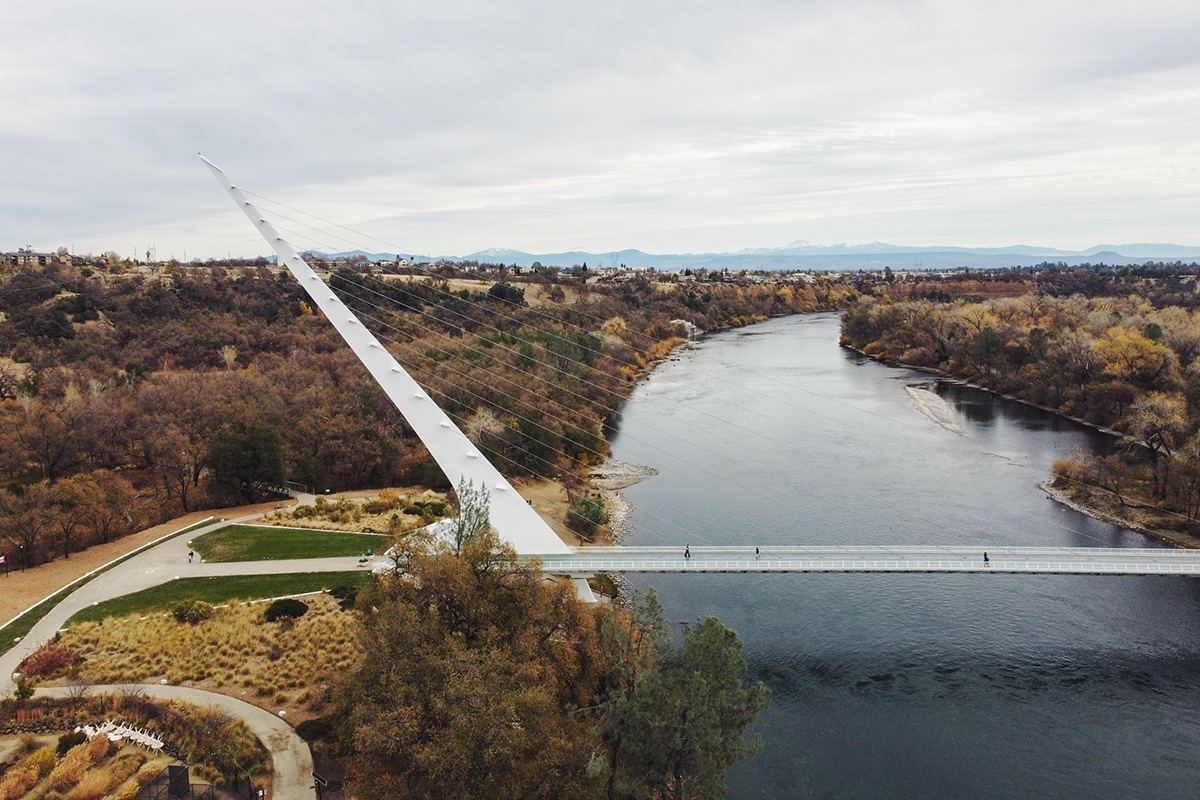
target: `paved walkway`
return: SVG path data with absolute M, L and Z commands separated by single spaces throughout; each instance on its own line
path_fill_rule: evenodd
M 370 564 L 362 564 L 357 557 L 221 563 L 188 562 L 188 541 L 230 524 L 249 522 L 262 517 L 262 512 L 228 520 L 218 521 L 167 540 L 135 556 L 93 579 L 76 590 L 44 616 L 17 645 L 0 657 L 0 697 L 10 696 L 13 686 L 12 676 L 23 659 L 53 637 L 71 616 L 90 605 L 152 587 L 178 578 L 216 576 L 350 571 L 370 568 Z M 269 712 L 229 696 L 182 686 L 143 685 L 148 695 L 217 706 L 246 722 L 271 753 L 275 768 L 274 797 L 283 800 L 312 797 L 311 782 L 312 758 L 308 747 L 289 724 Z M 43 688 L 38 693 L 61 694 L 66 688 Z M 300 495 L 300 504 L 313 504 L 315 496 Z
M 265 710 L 229 696 L 188 687 L 143 684 L 135 686 L 148 696 L 160 699 L 176 699 L 203 706 L 215 706 L 232 716 L 242 719 L 269 751 L 273 762 L 274 774 L 272 797 L 276 800 L 308 800 L 316 795 L 311 788 L 313 763 L 309 747 L 284 720 Z M 37 695 L 66 696 L 71 689 L 65 687 L 38 688 Z M 94 686 L 93 692 L 116 692 L 136 687 L 128 685 Z
M 30 631 L 19 644 L 0 657 L 0 698 L 11 693 L 11 677 L 22 660 L 55 635 L 74 614 L 90 605 L 152 587 L 178 578 L 189 577 L 352 571 L 370 566 L 358 562 L 357 558 L 298 559 L 257 562 L 202 563 L 197 559 L 190 564 L 188 558 L 188 541 L 227 525 L 252 521 L 261 517 L 261 512 L 252 515 L 211 523 L 148 549 L 89 581 L 71 594 L 44 616 Z
M 549 554 L 540 556 L 545 572 L 575 577 L 597 573 L 739 572 L 743 573 L 828 572 L 1065 574 L 1096 575 L 1167 575 L 1200 576 L 1200 550 L 1152 548 L 921 546 L 897 547 L 843 546 L 808 547 L 792 546 L 762 547 L 757 555 L 753 546 L 713 547 L 692 547 L 686 557 L 682 547 L 587 547 L 572 555 Z

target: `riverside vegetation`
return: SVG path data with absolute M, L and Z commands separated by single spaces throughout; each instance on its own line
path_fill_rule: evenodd
M 1194 268 L 1157 267 L 1140 269 L 1055 271 L 1039 275 L 993 275 L 992 293 L 1011 295 L 986 299 L 975 292 L 963 292 L 956 298 L 942 287 L 933 292 L 914 283 L 890 287 L 845 313 L 841 342 L 888 362 L 936 369 L 988 389 L 1119 433 L 1122 441 L 1111 455 L 1077 454 L 1053 465 L 1056 487 L 1084 505 L 1181 544 L 1200 546 L 1200 315 Z M 974 290 L 989 286 L 987 281 L 975 281 Z
M 501 797 L 708 797 L 723 794 L 724 767 L 756 751 L 742 734 L 768 700 L 766 687 L 746 685 L 740 642 L 714 619 L 702 620 L 675 643 L 653 595 L 621 609 L 580 605 L 568 585 L 548 583 L 485 530 L 450 551 L 407 539 L 403 571 L 368 584 L 353 616 L 314 598 L 307 613 L 270 622 L 245 606 L 217 609 L 195 598 L 181 599 L 166 617 L 131 609 L 133 616 L 77 625 L 22 666 L 30 673 L 84 687 L 95 681 L 166 678 L 252 695 L 258 703 L 302 709 L 306 730 L 346 763 L 356 796 L 458 797 L 488 790 Z M 0 337 L 11 357 L 0 365 L 1 536 L 32 564 L 129 531 L 156 515 L 257 498 L 286 478 L 335 489 L 415 484 L 444 489 L 448 483 L 384 396 L 288 277 L 266 268 L 182 267 L 141 275 L 114 260 L 8 273 L 0 284 Z M 525 286 L 544 300 L 535 308 L 524 302 L 522 282 L 497 265 L 440 265 L 434 277 L 384 279 L 339 268 L 328 282 L 386 340 L 397 357 L 508 476 L 559 480 L 573 496 L 568 521 L 587 533 L 604 521 L 603 507 L 582 491 L 586 467 L 606 456 L 605 428 L 643 371 L 683 341 L 686 323 L 713 330 L 783 314 L 840 307 L 859 290 L 849 281 L 795 278 L 764 283 L 744 276 L 638 276 L 614 285 L 585 284 L 585 272 L 540 271 Z M 437 516 L 428 498 L 405 505 L 405 517 Z M 297 657 L 325 666 L 297 672 Z M 386 531 L 401 538 L 411 526 L 397 523 Z M 314 649 L 314 638 L 340 646 Z
M 705 798 L 723 795 L 725 767 L 755 753 L 762 744 L 743 733 L 770 699 L 763 684 L 749 685 L 739 638 L 712 617 L 688 627 L 677 645 L 653 593 L 622 608 L 582 604 L 570 583 L 547 581 L 536 565 L 525 564 L 489 529 L 485 506 L 458 518 L 474 521 L 449 543 L 433 542 L 423 530 L 399 534 L 394 571 L 366 582 L 361 589 L 263 605 L 219 608 L 196 601 L 177 604 L 170 613 L 78 624 L 31 656 L 21 667 L 28 679 L 68 680 L 70 686 L 89 687 L 93 682 L 169 680 L 225 692 L 273 710 L 284 709 L 301 734 L 316 741 L 318 756 L 345 764 L 347 797 L 448 798 L 479 796 L 506 798 Z
M 62 263 L 0 271 L 0 510 L 0 548 L 31 566 L 194 509 L 246 502 L 288 478 L 321 491 L 420 485 L 447 489 L 445 478 L 378 387 L 291 277 L 260 263 L 136 266 L 113 257 L 87 260 L 63 256 Z M 621 283 L 584 283 L 589 271 L 545 269 L 521 276 L 501 265 L 438 264 L 420 275 L 372 275 L 358 262 L 330 263 L 329 286 L 361 315 L 404 365 L 509 477 L 538 476 L 566 483 L 572 505 L 583 495 L 585 469 L 608 452 L 604 431 L 643 370 L 682 341 L 680 320 L 710 331 L 789 313 L 840 308 L 860 291 L 854 282 L 789 276 L 768 282 L 746 275 L 629 275 Z M 597 518 L 592 508 L 581 508 L 579 526 L 587 531 Z M 539 298 L 536 307 L 524 300 L 525 291 Z

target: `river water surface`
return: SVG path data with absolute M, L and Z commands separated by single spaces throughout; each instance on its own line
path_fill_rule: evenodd
M 1198 798 L 1200 786 L 1200 579 L 1078 576 L 830 574 L 826 575 L 659 575 L 635 577 L 632 585 L 657 588 L 670 620 L 685 623 L 713 614 L 741 634 L 752 675 L 771 686 L 774 701 L 755 726 L 767 743 L 762 757 L 729 770 L 730 798 Z M 1054 461 L 1078 447 L 1104 450 L 1112 445 L 1103 435 L 1045 413 L 966 388 L 938 385 L 922 373 L 885 367 L 839 348 L 836 315 L 789 317 L 710 337 L 659 367 L 625 406 L 612 446 L 615 459 L 655 467 L 660 474 L 621 492 L 633 506 L 626 543 L 641 545 L 937 544 L 1156 547 L 1155 542 L 1064 508 L 1038 489 Z M 918 412 L 904 386 L 921 385 L 942 395 L 964 431 L 953 433 Z

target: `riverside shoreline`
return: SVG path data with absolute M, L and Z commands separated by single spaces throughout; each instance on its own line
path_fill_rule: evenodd
M 1200 549 L 1200 536 L 1147 524 L 1113 513 L 1098 505 L 1084 502 L 1071 496 L 1065 491 L 1048 481 L 1037 484 L 1050 499 L 1093 518 L 1143 535 L 1154 540 L 1185 549 Z M 946 382 L 979 390 L 1000 398 L 1040 410 L 1127 442 L 1133 441 L 1120 432 L 1030 401 L 985 387 L 935 368 L 909 364 L 881 358 L 845 343 L 839 343 L 842 347 L 886 366 L 904 368 L 928 374 Z M 1142 504 L 1138 506 L 1149 513 L 1165 513 Z M 1090 492 L 1099 488 L 1088 486 Z

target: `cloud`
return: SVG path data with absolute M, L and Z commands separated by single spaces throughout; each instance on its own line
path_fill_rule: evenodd
M 713 251 L 807 240 L 1000 245 L 1019 241 L 1078 248 L 1102 240 L 1194 240 L 1197 185 L 1200 59 L 1190 39 L 1200 12 L 1188 4 L 893 2 L 613 2 L 581 8 L 554 2 L 401 4 L 374 2 L 158 3 L 9 0 L 0 12 L 9 39 L 0 63 L 0 246 L 71 244 L 96 251 L 158 245 L 159 253 L 206 255 L 263 250 L 193 155 L 201 150 L 257 192 L 425 253 L 464 253 L 495 245 L 530 250 L 639 248 L 652 251 Z

